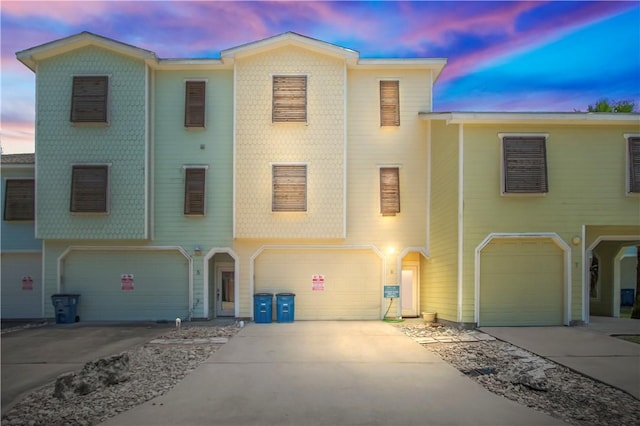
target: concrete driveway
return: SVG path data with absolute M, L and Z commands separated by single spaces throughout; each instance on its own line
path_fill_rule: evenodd
M 104 425 L 118 426 L 135 425 L 423 425 L 562 425 L 561 421 L 491 393 L 436 356 L 394 327 L 381 321 L 324 321 L 266 324 L 250 324 L 166 394 L 110 419 Z
M 62 373 L 81 369 L 86 363 L 102 357 L 118 353 L 150 340 L 172 326 L 166 324 L 144 323 L 118 324 L 100 323 L 81 323 L 71 324 L 57 324 L 5 333 L 0 337 L 1 353 L 1 410 L 3 414 L 25 393 L 36 389 L 54 380 Z

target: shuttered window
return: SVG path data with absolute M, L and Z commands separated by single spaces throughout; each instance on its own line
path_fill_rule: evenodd
M 503 161 L 504 193 L 519 193 L 523 194 L 548 193 L 546 150 L 546 138 L 533 136 L 529 137 L 524 136 L 522 137 L 503 137 Z
M 640 137 L 632 137 L 628 139 L 628 140 L 629 182 L 629 193 L 640 193 Z
M 400 196 L 399 173 L 399 167 L 384 167 L 380 169 L 380 210 L 382 215 L 387 216 L 393 216 L 400 212 Z
M 303 212 L 307 211 L 307 165 L 272 165 L 272 212 Z
M 380 126 L 400 126 L 399 98 L 399 81 L 392 81 L 384 80 L 380 82 Z
M 7 179 L 5 186 L 4 220 L 7 221 L 34 220 L 34 211 L 35 189 L 33 179 Z
M 206 83 L 205 81 L 186 81 L 185 116 L 185 127 L 205 127 L 205 105 Z
M 185 188 L 184 211 L 184 215 L 205 215 L 205 194 L 206 168 L 185 168 Z
M 273 76 L 273 93 L 272 122 L 307 122 L 307 76 Z
M 108 76 L 73 76 L 72 101 L 71 116 L 70 121 L 76 123 L 106 123 L 108 120 Z
M 108 211 L 108 196 L 109 166 L 105 165 L 80 165 L 73 166 L 72 173 L 71 203 L 70 212 L 93 213 L 104 213 Z

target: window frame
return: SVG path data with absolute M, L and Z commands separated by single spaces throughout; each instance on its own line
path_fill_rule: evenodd
M 70 204 L 69 211 L 73 214 L 99 214 L 108 214 L 110 210 L 111 164 L 109 163 L 84 163 L 82 164 L 72 164 L 70 195 Z M 106 173 L 106 178 L 104 184 L 104 189 L 98 192 L 103 193 L 101 204 L 102 202 L 105 209 L 79 208 L 77 203 L 82 203 L 83 200 L 77 200 L 76 189 L 77 180 L 76 177 L 76 171 L 81 169 L 85 169 L 104 170 Z
M 500 180 L 500 184 L 501 196 L 508 197 L 544 197 L 549 191 L 549 178 L 548 174 L 549 168 L 548 164 L 547 143 L 550 135 L 546 133 L 499 133 L 499 137 L 501 145 Z M 543 171 L 544 177 L 539 185 L 544 186 L 537 190 L 522 190 L 510 189 L 508 182 L 509 176 L 507 152 L 507 144 L 510 140 L 519 141 L 532 140 L 530 141 L 539 140 L 542 142 L 543 154 Z
M 400 173 L 401 166 L 397 165 L 382 165 L 378 167 L 379 189 L 380 215 L 385 216 L 395 216 L 401 213 L 401 208 Z M 384 175 L 386 171 L 391 171 L 391 170 L 395 171 L 395 181 L 390 184 L 385 182 Z
M 400 79 L 396 78 L 386 78 L 384 79 L 379 79 L 379 103 L 380 127 L 399 127 L 401 123 L 400 116 Z M 385 88 L 382 87 L 390 83 L 395 83 L 395 89 L 392 97 L 384 94 Z M 391 112 L 387 111 L 392 108 Z M 392 114 L 392 118 L 388 116 Z
M 207 186 L 207 177 L 208 165 L 183 165 L 184 173 L 184 195 L 183 214 L 186 216 L 206 216 L 206 206 L 207 198 L 206 194 Z M 189 184 L 189 176 L 190 172 L 196 172 L 194 171 L 202 172 L 203 175 L 201 193 L 201 210 L 192 211 L 189 206 L 191 202 Z M 199 182 L 190 182 L 193 184 L 197 184 Z
M 290 123 L 295 124 L 308 124 L 308 119 L 309 107 L 308 103 L 309 85 L 310 75 L 303 73 L 287 74 L 279 73 L 271 75 L 272 91 L 271 90 L 272 98 L 272 110 L 271 108 L 272 115 L 271 120 L 272 124 Z M 277 95 L 276 79 L 280 79 L 280 78 L 284 79 L 295 78 L 300 78 L 304 79 L 304 114 L 302 118 L 287 118 L 278 117 L 281 115 L 286 115 L 286 112 L 291 110 L 295 106 L 287 106 L 277 105 L 277 102 L 283 98 L 278 96 Z M 298 99 L 301 97 L 297 97 L 294 99 Z
M 70 121 L 73 126 L 107 126 L 110 122 L 110 117 L 111 79 L 111 75 L 107 74 L 81 74 L 72 76 L 71 89 Z M 83 95 L 76 93 L 76 89 L 81 89 L 77 87 L 76 82 L 79 79 L 92 79 L 104 79 L 106 87 L 103 94 L 99 94 L 104 98 L 101 102 L 104 108 L 103 118 L 97 120 L 93 119 L 82 119 L 83 112 L 78 112 L 78 107 L 77 103 Z M 77 116 L 79 113 L 80 117 Z
M 35 179 L 27 177 L 17 177 L 15 178 L 8 178 L 4 179 L 4 193 L 3 220 L 9 222 L 18 222 L 35 221 Z M 16 204 L 15 200 L 13 203 L 8 199 L 13 193 L 14 189 L 10 189 L 10 184 L 19 183 L 31 182 L 30 189 L 30 193 L 26 196 L 31 198 L 30 203 L 30 207 L 25 208 L 17 206 L 17 212 L 10 213 L 16 208 L 12 207 Z M 26 210 L 27 214 L 19 214 L 21 210 Z
M 640 134 L 626 134 L 624 135 L 626 142 L 626 163 L 625 165 L 626 173 L 625 191 L 628 196 L 640 196 Z M 637 152 L 634 154 L 633 144 L 638 143 Z M 636 167 L 638 172 L 636 177 Z
M 207 79 L 188 79 L 183 82 L 185 82 L 184 126 L 186 129 L 201 129 L 206 127 Z M 202 96 L 201 105 L 198 105 L 198 99 L 193 97 L 194 95 L 190 96 L 190 85 L 202 85 Z M 199 120 L 194 120 L 192 123 L 191 114 L 194 114 L 193 108 L 194 109 L 198 108 L 201 107 L 202 111 L 197 113 Z
M 288 162 L 284 163 L 271 163 L 271 213 L 308 213 L 308 190 L 309 163 L 303 162 Z M 278 200 L 278 195 L 289 192 L 300 192 L 299 190 L 288 188 L 287 190 L 279 191 L 276 185 L 282 185 L 282 183 L 276 181 L 276 169 L 281 168 L 304 168 L 304 198 L 302 201 L 298 201 L 299 206 L 294 208 L 286 208 L 286 206 L 282 206 L 283 202 Z M 291 186 L 300 185 L 300 183 L 290 183 Z

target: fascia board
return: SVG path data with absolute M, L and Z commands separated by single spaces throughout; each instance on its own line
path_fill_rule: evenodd
M 418 116 L 424 120 L 445 120 L 449 124 L 475 123 L 480 124 L 521 123 L 554 124 L 589 124 L 598 125 L 607 124 L 611 125 L 622 124 L 640 124 L 640 114 L 634 113 L 594 113 L 566 112 L 568 113 L 556 112 L 543 113 L 537 112 L 455 112 L 437 113 L 421 112 Z

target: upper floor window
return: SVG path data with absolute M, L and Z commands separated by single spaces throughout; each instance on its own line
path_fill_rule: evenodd
M 185 127 L 205 127 L 205 105 L 206 83 L 205 81 L 186 81 L 185 108 Z
M 640 136 L 629 136 L 628 141 L 628 193 L 640 193 Z
M 7 179 L 5 185 L 4 221 L 34 220 L 34 208 L 35 192 L 34 179 Z
M 301 122 L 305 123 L 307 120 L 307 76 L 273 76 L 272 117 L 272 122 Z
M 184 209 L 184 215 L 205 215 L 205 193 L 206 171 L 206 167 L 185 167 L 185 186 Z
M 399 167 L 380 167 L 380 211 L 383 216 L 394 216 L 398 213 L 400 213 L 400 195 L 399 172 Z
M 272 166 L 272 212 L 307 212 L 307 165 L 293 164 L 281 164 Z
M 547 168 L 546 153 L 546 136 L 503 136 L 503 166 L 502 170 L 503 180 L 503 193 L 508 194 L 539 194 L 548 192 Z
M 109 165 L 73 165 L 72 170 L 71 205 L 70 211 L 78 213 L 104 213 L 108 212 Z
M 108 92 L 109 78 L 106 76 L 74 76 L 73 81 L 71 111 L 71 122 L 78 123 L 108 123 Z
M 382 80 L 380 83 L 380 126 L 400 126 L 399 96 L 399 81 L 395 80 Z

